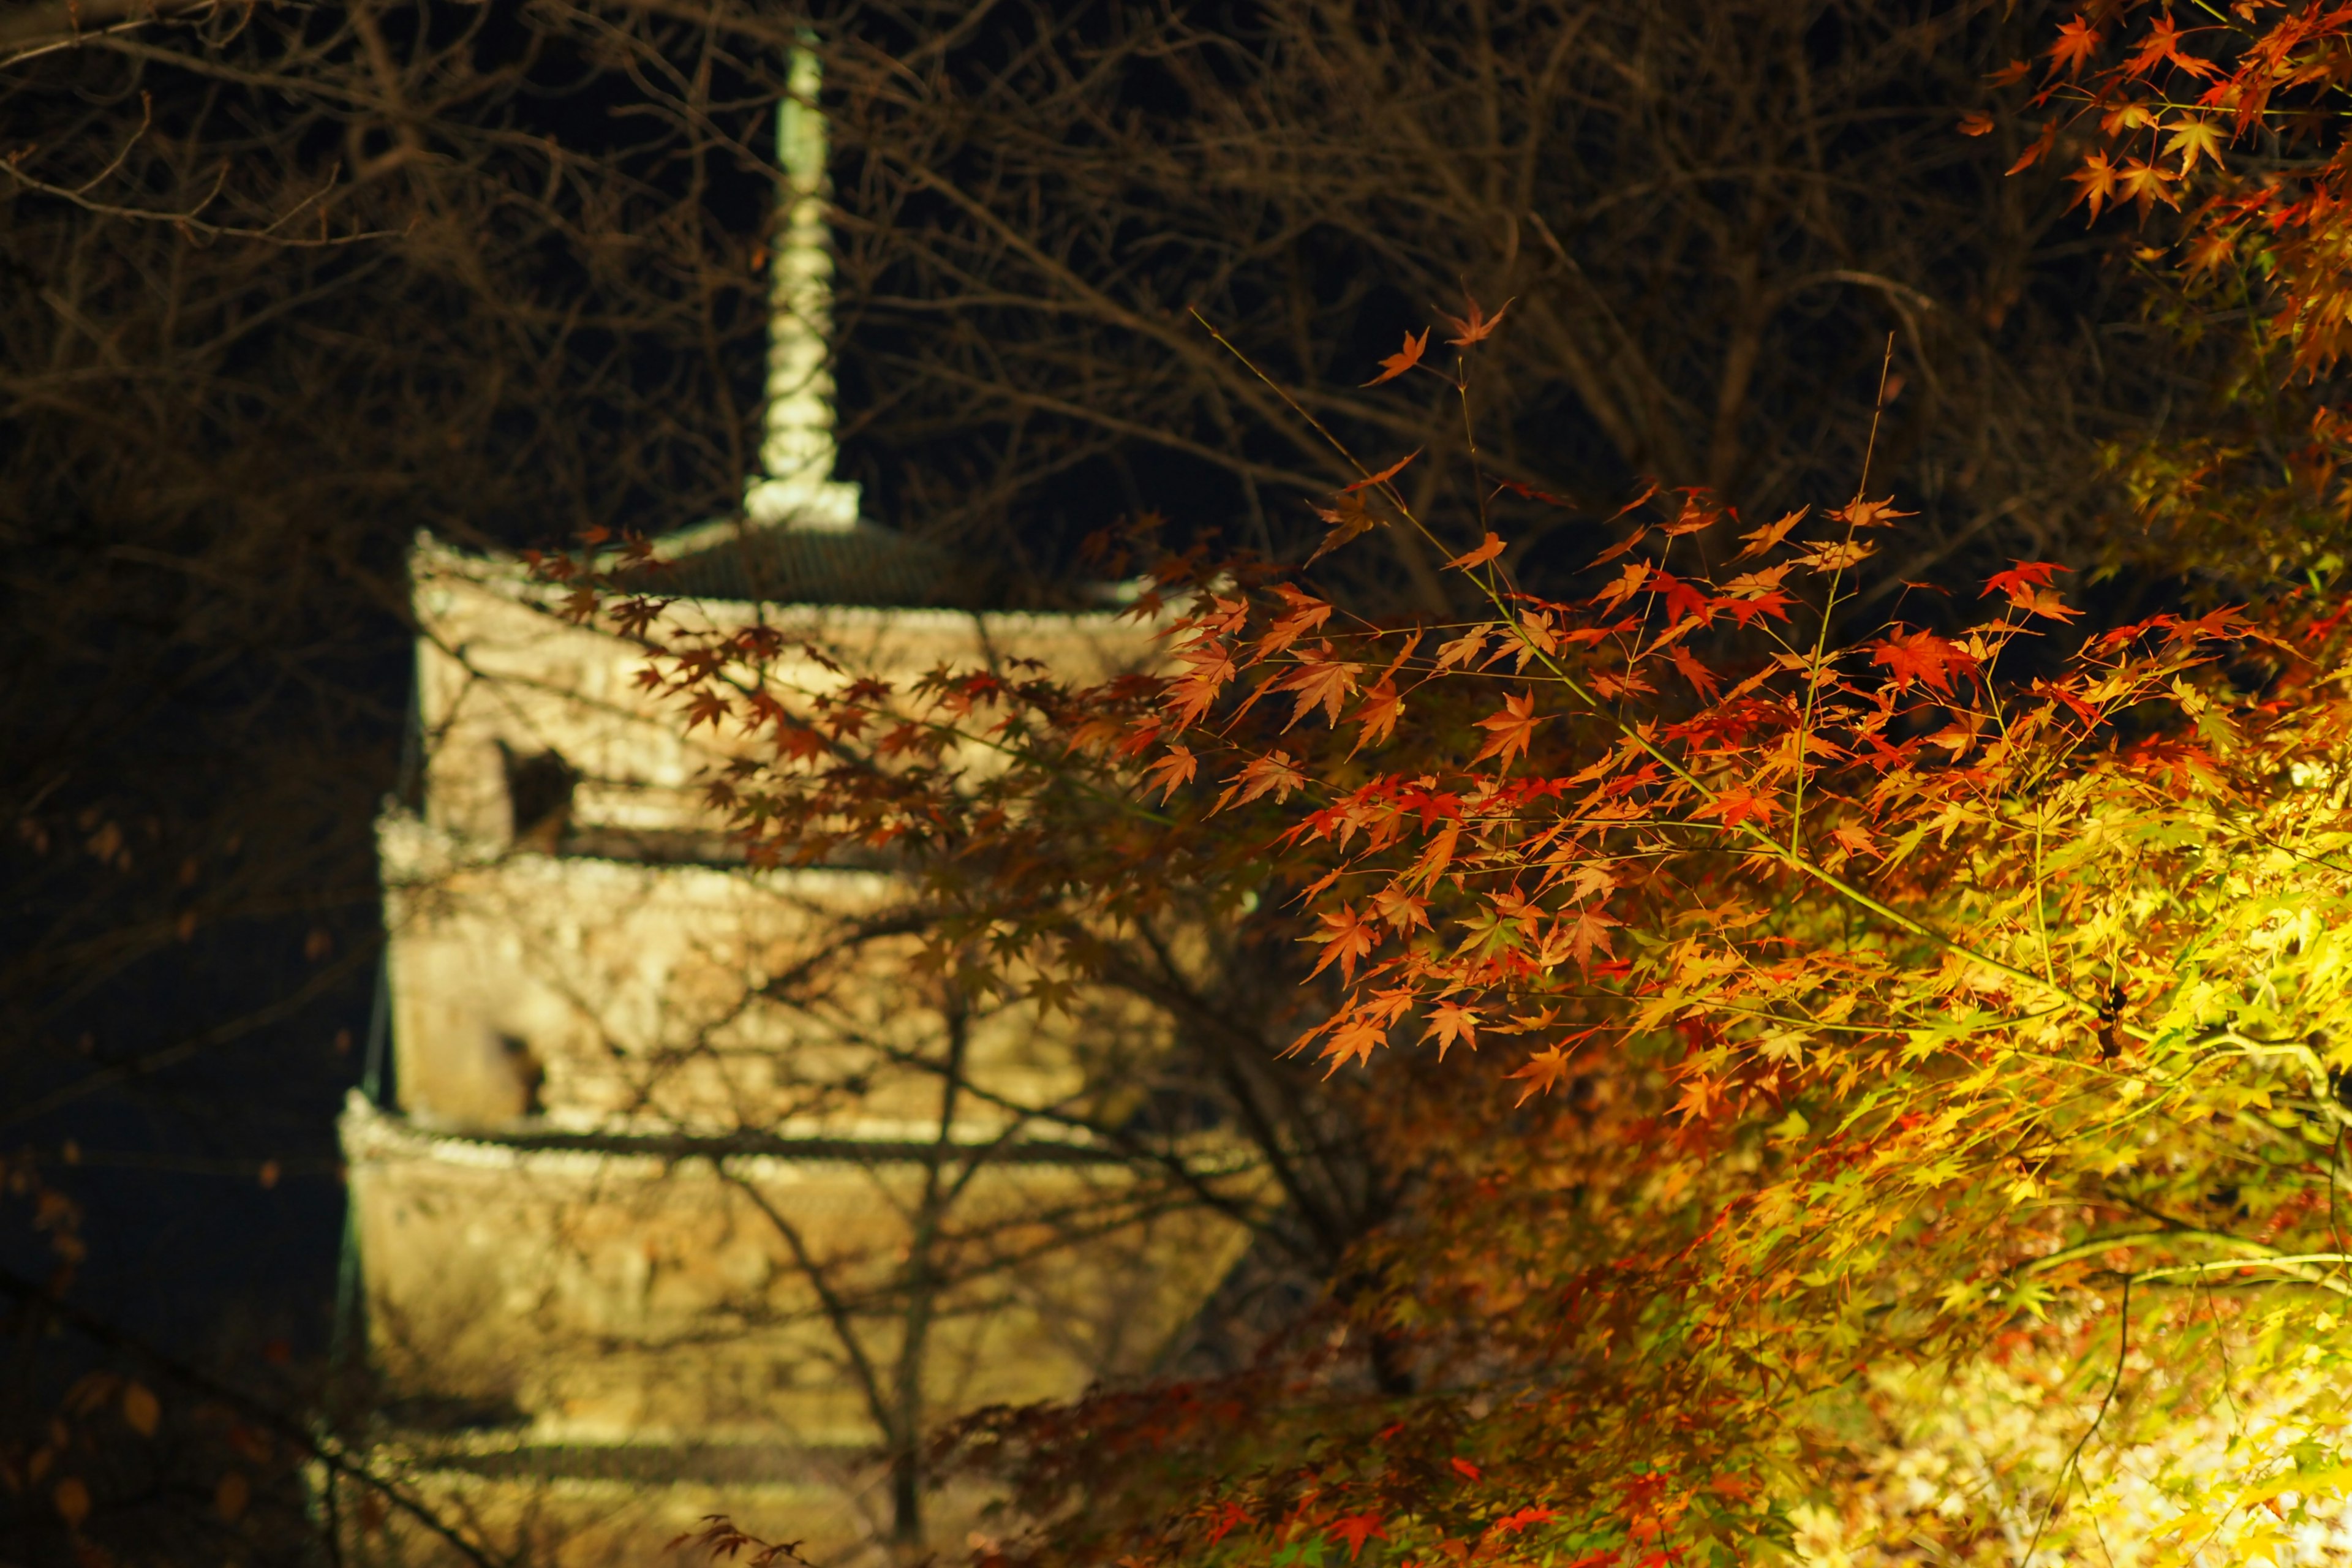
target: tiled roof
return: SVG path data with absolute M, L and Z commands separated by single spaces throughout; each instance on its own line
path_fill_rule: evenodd
M 938 546 L 879 527 L 862 523 L 850 530 L 793 529 L 749 524 L 721 532 L 713 542 L 672 558 L 646 576 L 647 589 L 665 595 L 750 602 L 836 605 L 892 608 L 987 608 L 1001 594 L 992 574 Z

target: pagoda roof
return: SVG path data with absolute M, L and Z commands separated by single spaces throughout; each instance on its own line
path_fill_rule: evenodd
M 688 530 L 656 545 L 660 565 L 645 573 L 644 587 L 661 595 L 752 603 L 822 605 L 881 608 L 986 609 L 999 607 L 1003 587 L 993 574 L 944 547 L 866 522 L 845 529 L 803 529 L 728 521 Z

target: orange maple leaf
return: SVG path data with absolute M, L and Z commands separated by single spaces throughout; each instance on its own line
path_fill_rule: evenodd
M 1339 493 L 1344 495 L 1387 482 L 1421 455 L 1421 449 L 1417 448 L 1382 469 L 1345 486 Z
M 1501 767 L 1507 769 L 1514 755 L 1526 753 L 1535 728 L 1543 720 L 1533 713 L 1533 694 L 1530 690 L 1515 697 L 1507 695 L 1504 708 L 1476 722 L 1476 727 L 1489 731 L 1490 740 L 1472 760 L 1473 764 L 1490 756 L 1499 755 Z
M 1741 536 L 1747 546 L 1733 560 L 1738 561 L 1762 554 L 1781 542 L 1805 517 L 1811 509 L 1807 506 L 1792 510 L 1779 520 Z
M 1384 680 L 1365 694 L 1362 703 L 1351 717 L 1360 727 L 1358 740 L 1348 754 L 1351 759 L 1367 745 L 1383 742 L 1392 734 L 1402 709 L 1402 698 L 1391 682 Z
M 1290 646 L 1305 635 L 1321 626 L 1333 612 L 1330 605 L 1287 585 L 1277 584 L 1273 590 L 1286 602 L 1287 612 L 1272 622 L 1257 645 L 1257 658 L 1266 658 Z
M 1466 315 L 1463 318 L 1456 318 L 1439 311 L 1441 319 L 1456 331 L 1456 335 L 1446 340 L 1450 345 L 1465 347 L 1483 341 L 1492 334 L 1513 301 L 1507 299 L 1491 318 L 1485 316 L 1478 302 L 1465 293 Z
M 1526 1086 L 1514 1104 L 1517 1109 L 1539 1094 L 1546 1094 L 1567 1076 L 1571 1060 L 1558 1044 L 1533 1054 L 1527 1063 L 1519 1068 L 1505 1075 L 1506 1080 L 1526 1080 Z
M 1440 1001 L 1431 1009 L 1424 1038 L 1434 1040 L 1441 1062 L 1452 1045 L 1457 1041 L 1476 1049 L 1475 1031 L 1479 1019 L 1478 1012 L 1448 999 Z
M 1553 940 L 1562 942 L 1581 968 L 1590 968 L 1591 952 L 1597 947 L 1605 956 L 1614 956 L 1607 931 L 1622 923 L 1594 906 L 1577 909 L 1572 919 L 1564 919 L 1555 928 Z
M 1404 336 L 1402 347 L 1399 353 L 1381 360 L 1381 374 L 1361 385 L 1366 387 L 1376 386 L 1402 375 L 1420 363 L 1429 334 L 1429 329 L 1425 329 L 1417 336 L 1408 331 Z
M 1163 805 L 1181 785 L 1192 780 L 1197 773 L 1197 759 L 1188 747 L 1172 744 L 1166 753 L 1145 770 L 1146 786 L 1161 788 Z
M 1277 750 L 1252 761 L 1228 782 L 1229 785 L 1218 801 L 1217 809 L 1222 810 L 1230 803 L 1247 804 L 1272 791 L 1278 803 L 1286 800 L 1288 794 L 1306 785 L 1307 778 L 1286 752 Z
M 1351 979 L 1354 963 L 1370 952 L 1379 942 L 1379 928 L 1360 917 L 1352 904 L 1343 904 L 1337 912 L 1324 911 L 1318 917 L 1328 929 L 1326 935 L 1301 940 L 1322 942 L 1322 956 L 1310 973 L 1310 978 L 1337 961 L 1340 964 L 1344 977 Z
M 1856 824 L 1847 824 L 1833 829 L 1831 837 L 1850 854 L 1876 853 L 1876 844 L 1867 828 Z
M 1490 531 L 1486 534 L 1483 542 L 1478 546 L 1444 563 L 1447 567 L 1469 570 L 1491 561 L 1500 554 L 1505 548 L 1504 543 L 1497 535 Z
M 1362 667 L 1310 653 L 1298 667 L 1274 684 L 1272 690 L 1296 693 L 1296 704 L 1293 714 L 1284 727 L 1286 732 L 1317 707 L 1324 709 L 1328 722 L 1336 726 L 1340 710 L 1348 697 L 1354 693 Z
M 2168 13 L 2152 20 L 2147 33 L 2136 47 L 2125 63 L 2126 75 L 2135 78 L 2148 74 L 2158 64 L 2168 62 L 2192 77 L 2210 78 L 2217 73 L 2212 64 L 2184 53 L 2179 47 L 2180 30 Z
M 2046 51 L 2052 61 L 2049 76 L 2054 77 L 2062 68 L 2070 79 L 2079 75 L 2081 68 L 2094 58 L 2103 40 L 2102 35 L 2078 13 L 2073 20 L 2060 26 L 2058 40 Z
M 2044 123 L 2041 133 L 2005 172 L 2006 175 L 2014 175 L 2035 164 L 2054 147 L 2059 122 L 2053 120 Z
M 1361 1015 L 1352 1015 L 1335 1028 L 1319 1058 L 1328 1063 L 1327 1079 L 1349 1062 L 1368 1063 L 1373 1051 L 1386 1043 L 1387 1031 L 1375 1020 Z

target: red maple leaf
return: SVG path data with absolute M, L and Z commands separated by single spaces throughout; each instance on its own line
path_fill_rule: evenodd
M 2077 617 L 2082 612 L 2068 607 L 2050 585 L 2054 573 L 2072 570 L 2057 563 L 2042 562 L 2014 562 L 2011 569 L 1988 577 L 1981 597 L 2001 593 L 2007 595 L 2011 605 L 2031 614 L 2063 619 Z
M 1717 795 L 1701 809 L 1703 814 L 1719 817 L 1727 829 L 1736 828 L 1745 822 L 1752 820 L 1762 826 L 1769 825 L 1773 810 L 1772 797 L 1744 790 L 1728 790 Z
M 1549 1521 L 1559 1517 L 1554 1510 L 1530 1505 L 1520 1509 L 1496 1521 L 1493 1529 L 1503 1533 L 1517 1533 L 1535 1525 Z
M 1952 644 L 1926 630 L 1897 637 L 1890 637 L 1873 646 L 1872 661 L 1885 667 L 1900 689 L 1907 689 L 1916 681 L 1923 682 L 1946 698 L 1952 695 L 1951 675 L 1971 669 L 1975 661 Z
M 1681 644 L 1677 643 L 1670 650 L 1670 658 L 1675 668 L 1703 699 L 1712 702 L 1719 694 L 1720 685 L 1717 678 Z
M 1652 573 L 1644 584 L 1647 591 L 1662 596 L 1668 624 L 1674 625 L 1687 617 L 1696 616 L 1704 621 L 1707 616 L 1709 600 L 1706 595 L 1697 584 L 1679 579 L 1662 570 Z
M 1367 1541 L 1371 1539 L 1389 1540 L 1381 1527 L 1383 1516 L 1369 1513 L 1345 1516 L 1333 1521 L 1328 1527 L 1328 1533 L 1331 1538 L 1346 1542 L 1349 1547 L 1349 1561 L 1355 1561 Z

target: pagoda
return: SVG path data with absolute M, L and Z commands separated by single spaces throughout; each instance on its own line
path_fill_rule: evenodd
M 419 537 L 411 557 L 416 640 L 414 780 L 378 822 L 388 950 L 367 1079 L 340 1122 L 350 1185 L 353 1290 L 378 1395 L 366 1451 L 461 1536 L 518 1564 L 643 1564 L 712 1512 L 843 1565 L 964 1551 L 979 1496 L 921 1474 L 919 1439 L 940 1422 L 984 1405 L 1060 1398 L 1155 1366 L 1244 1247 L 1242 1227 L 1199 1205 L 1180 1205 L 1076 1128 L 1117 1114 L 1121 1064 L 1168 1047 L 1164 1019 L 1110 996 L 1064 1014 L 971 996 L 917 967 L 908 884 L 887 863 L 751 869 L 705 805 L 700 782 L 728 747 L 636 686 L 641 648 L 567 619 L 520 563 Z M 888 677 L 1034 658 L 1067 679 L 1099 679 L 1153 660 L 1150 631 L 1106 614 L 992 610 L 951 557 L 861 519 L 859 487 L 835 479 L 824 162 L 815 56 L 801 51 L 776 120 L 782 189 L 761 465 L 738 514 L 657 540 L 663 593 L 710 626 L 765 621 L 847 668 Z M 459 1561 L 446 1539 L 344 1486 L 336 1512 L 354 1563 Z M 1195 1175 L 1249 1190 L 1251 1168 L 1208 1149 Z

